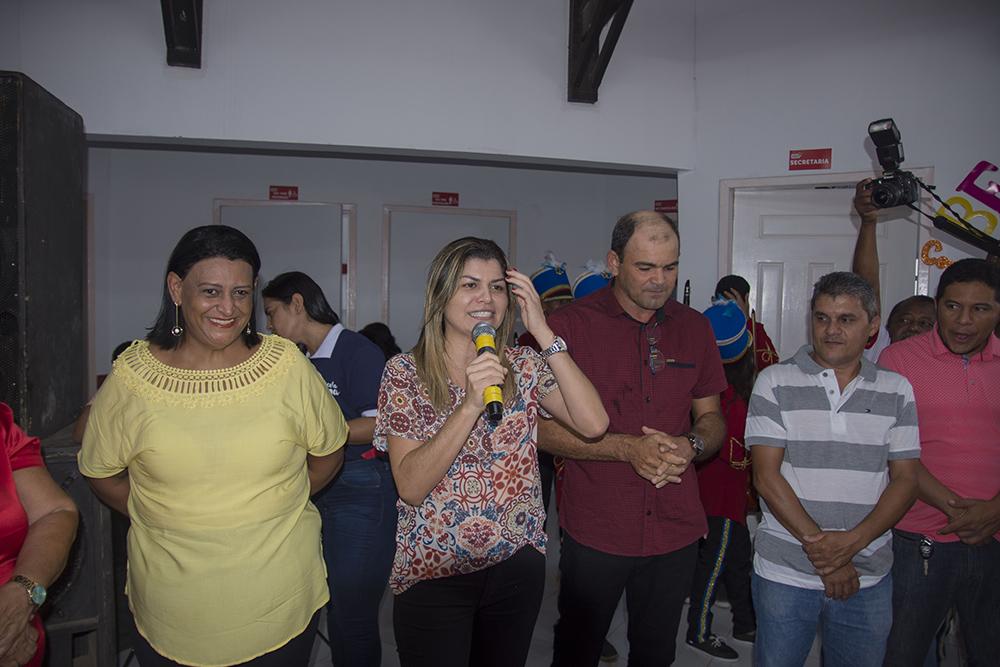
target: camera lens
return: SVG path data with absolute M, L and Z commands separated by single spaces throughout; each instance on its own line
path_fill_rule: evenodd
M 906 202 L 902 202 L 902 190 L 896 183 L 883 181 L 872 188 L 872 201 L 878 208 L 890 208 Z
M 890 208 L 915 202 L 919 197 L 919 190 L 918 179 L 910 172 L 898 171 L 871 181 L 871 196 L 873 204 L 879 208 Z

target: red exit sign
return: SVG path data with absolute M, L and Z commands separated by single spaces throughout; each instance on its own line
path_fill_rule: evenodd
M 831 169 L 832 159 L 832 148 L 822 148 L 818 149 L 800 149 L 789 151 L 789 170 L 812 170 Z
M 293 201 L 299 199 L 299 190 L 298 186 L 275 185 L 269 185 L 269 200 L 284 200 Z
M 654 200 L 654 211 L 664 213 L 678 213 L 678 199 L 669 199 L 667 200 Z
M 432 192 L 432 204 L 438 206 L 452 206 L 456 207 L 459 206 L 459 193 L 455 192 Z

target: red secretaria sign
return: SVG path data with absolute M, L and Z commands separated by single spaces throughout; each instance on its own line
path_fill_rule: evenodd
M 789 153 L 789 170 L 807 170 L 830 169 L 832 164 L 832 148 L 821 148 L 819 149 L 803 149 L 791 150 Z
M 459 193 L 455 192 L 432 192 L 432 204 L 439 206 L 459 206 Z
M 676 213 L 678 210 L 678 199 L 669 199 L 667 200 L 654 200 L 654 211 L 665 213 Z
M 298 186 L 272 185 L 269 188 L 269 200 L 288 200 L 293 201 L 299 199 L 299 190 Z

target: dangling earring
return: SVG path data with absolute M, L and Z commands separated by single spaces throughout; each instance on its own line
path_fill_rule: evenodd
M 253 333 L 250 322 L 249 320 L 245 331 L 247 335 L 249 335 Z
M 183 334 L 184 330 L 179 321 L 179 304 L 175 303 L 175 325 L 170 331 L 171 334 L 176 337 L 179 337 Z

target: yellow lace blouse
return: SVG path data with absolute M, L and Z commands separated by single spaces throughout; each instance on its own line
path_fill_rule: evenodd
M 104 479 L 127 469 L 130 478 L 127 594 L 139 630 L 159 653 L 179 663 L 195 665 L 226 665 L 245 661 L 280 647 L 304 630 L 315 611 L 329 600 L 321 549 L 319 513 L 310 502 L 306 455 L 324 456 L 342 447 L 348 433 L 344 418 L 317 371 L 292 343 L 276 336 L 265 336 L 253 355 L 241 365 L 217 371 L 189 371 L 166 366 L 154 358 L 146 341 L 137 341 L 115 361 L 113 371 L 95 398 L 78 463 L 84 475 Z

